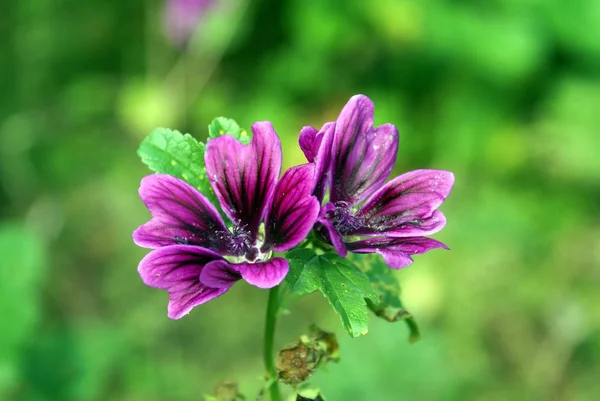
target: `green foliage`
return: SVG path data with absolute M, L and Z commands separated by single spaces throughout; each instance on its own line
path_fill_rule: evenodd
M 184 180 L 205 194 L 208 192 L 209 185 L 204 164 L 204 157 L 205 145 L 197 141 L 189 134 L 184 135 L 179 132 L 164 128 L 157 128 L 145 138 L 138 148 L 138 154 L 146 165 L 152 170 L 158 173 L 171 175 Z
M 305 395 L 298 394 L 296 398 L 296 401 L 325 401 L 323 397 L 322 397 L 317 390 L 313 393 L 315 394 Z
M 404 306 L 400 298 L 401 292 L 400 284 L 393 270 L 386 265 L 382 258 L 377 255 L 371 254 L 364 254 L 360 255 L 353 255 L 357 264 L 368 277 L 374 290 L 378 295 L 377 301 L 366 300 L 368 307 L 379 317 L 389 322 L 405 321 L 410 331 L 409 340 L 411 343 L 420 340 L 420 334 L 418 326 L 413 316 Z
M 300 249 L 287 252 L 286 257 L 290 263 L 290 271 L 285 280 L 293 292 L 301 294 L 306 294 L 319 290 L 327 299 L 333 308 L 340 317 L 345 328 L 352 337 L 356 337 L 368 331 L 368 317 L 365 299 L 377 302 L 377 295 L 372 288 L 366 275 L 350 261 L 342 258 L 334 253 L 327 253 L 320 255 L 315 254 L 311 249 Z
M 20 354 L 28 338 L 35 335 L 36 325 L 40 317 L 40 288 L 45 278 L 45 262 L 43 245 L 34 233 L 22 226 L 14 224 L 0 224 L 0 253 L 1 257 L 0 272 L 0 314 L 4 323 L 0 335 L 0 398 L 6 399 L 1 395 L 11 390 L 11 382 L 18 380 L 19 372 L 15 369 L 19 362 Z
M 250 143 L 251 137 L 246 130 L 242 129 L 234 120 L 223 117 L 219 117 L 214 119 L 208 127 L 209 137 L 212 138 L 216 138 L 222 135 L 228 134 L 232 136 L 244 144 Z

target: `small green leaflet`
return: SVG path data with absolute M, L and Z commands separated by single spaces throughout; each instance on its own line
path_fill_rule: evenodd
M 164 128 L 157 128 L 145 138 L 138 149 L 138 154 L 146 165 L 152 170 L 158 173 L 171 175 L 184 180 L 196 188 L 210 200 L 212 204 L 219 205 L 206 175 L 204 160 L 205 145 L 195 139 L 191 135 Z
M 378 255 L 370 254 L 353 255 L 353 259 L 361 269 L 368 277 L 374 290 L 378 295 L 377 302 L 367 301 L 368 306 L 377 316 L 382 318 L 389 322 L 394 322 L 402 320 L 408 325 L 410 333 L 409 338 L 409 342 L 413 343 L 420 339 L 420 332 L 415 320 L 411 313 L 405 309 L 400 298 L 401 288 L 393 270 L 388 267 L 382 259 Z
M 301 294 L 308 294 L 318 289 L 327 299 L 341 319 L 344 326 L 352 337 L 356 337 L 368 331 L 368 314 L 365 299 L 377 302 L 377 294 L 373 289 L 367 276 L 351 262 L 333 253 L 328 253 L 320 255 L 316 255 L 313 250 L 304 248 L 287 252 L 286 257 L 290 264 L 290 270 L 285 280 L 292 291 Z
M 209 138 L 216 138 L 222 135 L 228 134 L 232 136 L 244 144 L 249 144 L 251 139 L 251 135 L 249 135 L 247 131 L 241 128 L 233 119 L 229 119 L 224 117 L 219 117 L 214 119 L 208 127 L 209 133 Z
M 152 170 L 158 173 L 171 175 L 184 180 L 205 194 L 205 189 L 209 187 L 204 164 L 204 157 L 205 145 L 197 141 L 189 134 L 184 135 L 179 132 L 164 128 L 157 128 L 145 138 L 138 149 L 138 154 L 146 165 Z

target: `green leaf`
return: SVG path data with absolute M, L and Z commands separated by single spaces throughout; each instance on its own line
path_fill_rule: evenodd
M 216 138 L 223 135 L 228 134 L 232 136 L 244 144 L 248 144 L 251 139 L 251 135 L 249 135 L 247 131 L 241 128 L 233 119 L 229 119 L 224 117 L 216 117 L 211 123 L 208 127 L 209 133 L 209 138 Z
M 314 276 L 312 270 L 306 269 L 307 264 L 314 258 L 317 256 L 312 249 L 303 248 L 287 251 L 286 258 L 291 266 L 285 280 L 290 290 L 301 295 L 313 292 L 319 288 Z
M 344 326 L 352 337 L 356 337 L 368 331 L 368 316 L 365 298 L 377 303 L 377 295 L 371 286 L 368 277 L 353 263 L 333 253 L 317 255 L 311 249 L 300 249 L 288 252 L 286 257 L 290 264 L 290 271 L 285 279 L 291 290 L 300 294 L 307 294 L 318 289 L 327 299 L 341 319 Z
M 297 394 L 297 396 L 296 401 L 325 401 L 319 393 L 318 392 L 314 395 L 305 396 L 303 395 Z
M 190 135 L 164 128 L 157 128 L 145 138 L 138 149 L 138 154 L 146 165 L 152 170 L 158 173 L 171 175 L 184 180 L 193 186 L 210 199 L 213 204 L 218 205 L 214 193 L 206 176 L 204 160 L 205 145 L 195 139 Z
M 370 254 L 365 255 L 353 255 L 353 258 L 361 269 L 368 277 L 374 290 L 379 295 L 375 302 L 368 300 L 367 305 L 377 316 L 382 318 L 389 322 L 394 322 L 402 320 L 408 325 L 410 333 L 409 340 L 411 343 L 420 340 L 420 332 L 413 315 L 404 307 L 400 297 L 401 291 L 400 285 L 392 269 L 388 267 L 382 259 L 378 255 Z

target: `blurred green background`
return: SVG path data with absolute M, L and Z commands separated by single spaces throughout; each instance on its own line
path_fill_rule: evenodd
M 133 246 L 131 232 L 150 217 L 136 194 L 141 177 L 149 173 L 135 153 L 140 140 L 156 126 L 167 126 L 205 138 L 211 118 L 225 114 L 248 128 L 253 121 L 270 119 L 283 139 L 286 166 L 304 161 L 296 143 L 301 126 L 333 120 L 351 95 L 362 92 L 375 100 L 377 124 L 393 122 L 402 133 L 395 174 L 418 168 L 448 169 L 456 173 L 456 188 L 442 207 L 449 225 L 436 237 L 450 245 L 451 251 L 436 250 L 417 258 L 412 267 L 396 272 L 403 284 L 404 301 L 421 325 L 422 341 L 410 345 L 406 326 L 372 319 L 368 335 L 355 339 L 348 337 L 324 298 L 317 293 L 300 301 L 279 321 L 278 346 L 294 340 L 312 321 L 340 336 L 342 362 L 316 374 L 311 382 L 320 386 L 328 400 L 597 400 L 600 395 L 600 2 L 596 0 L 380 0 L 362 1 L 294 0 L 220 1 L 206 16 L 187 49 L 175 48 L 164 35 L 162 0 L 4 0 L 0 15 L 0 374 L 0 400 L 120 400 L 124 401 L 199 400 L 223 379 L 236 379 L 251 401 L 260 389 L 262 333 L 267 293 L 240 282 L 225 296 L 198 308 L 178 322 L 166 318 L 166 293 L 143 286 L 136 269 L 146 250 Z

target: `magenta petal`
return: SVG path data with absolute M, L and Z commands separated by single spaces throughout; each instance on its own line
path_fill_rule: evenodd
M 230 263 L 224 260 L 215 260 L 204 266 L 200 275 L 200 280 L 202 284 L 214 288 L 229 288 L 237 281 L 241 279 L 240 274 L 234 269 Z
M 212 249 L 220 249 L 218 232 L 228 231 L 217 210 L 200 192 L 187 183 L 169 175 L 154 174 L 147 176 L 142 179 L 139 191 L 140 197 L 151 213 L 152 219 L 134 231 L 133 239 L 136 244 L 143 247 L 154 248 L 177 244 L 189 244 L 201 246 Z
M 369 232 L 361 232 L 361 234 L 368 235 L 375 233 L 384 233 L 391 236 L 415 236 L 428 235 L 439 231 L 445 224 L 446 220 L 442 213 L 436 210 L 450 193 L 454 180 L 453 174 L 447 171 L 435 170 L 417 170 L 402 175 L 385 184 L 382 188 L 372 195 L 358 212 L 356 216 L 362 219 L 365 225 L 373 230 Z
M 225 213 L 238 225 L 244 225 L 255 239 L 261 221 L 266 211 L 266 207 L 272 198 L 276 182 L 280 172 L 282 155 L 280 141 L 270 122 L 258 122 L 252 125 L 253 137 L 249 145 L 244 145 L 229 134 L 209 140 L 206 147 L 205 159 L 208 178 Z
M 364 95 L 357 95 L 352 97 L 342 110 L 336 122 L 332 154 L 334 158 L 332 164 L 332 188 L 330 198 L 332 202 L 344 201 L 355 204 L 366 198 L 384 183 L 393 168 L 398 148 L 398 132 L 395 126 L 388 123 L 373 129 L 373 114 L 374 106 L 372 101 Z
M 446 245 L 436 240 L 430 238 L 422 237 L 394 238 L 384 237 L 379 237 L 359 241 L 347 244 L 349 250 L 358 253 L 371 253 L 375 252 L 381 255 L 390 268 L 398 269 L 410 265 L 413 261 L 411 256 L 417 254 L 421 254 L 433 249 L 438 248 L 449 249 Z
M 381 255 L 388 266 L 393 269 L 399 269 L 408 266 L 413 263 L 412 257 L 405 253 L 401 251 L 395 250 L 381 249 L 377 249 L 375 252 Z
M 265 242 L 263 246 L 263 252 L 271 249 L 281 252 L 291 249 L 305 239 L 316 221 L 320 208 L 318 200 L 311 195 L 315 168 L 312 163 L 290 168 L 286 171 L 276 187 L 272 203 L 265 220 Z
M 241 275 L 246 282 L 259 288 L 271 288 L 280 284 L 287 274 L 289 270 L 289 264 L 284 258 L 274 257 L 267 261 L 255 263 L 245 263 L 234 265 L 233 266 Z
M 315 128 L 308 126 L 303 128 L 300 133 L 299 142 L 300 146 L 309 162 L 314 162 L 316 166 L 314 181 L 314 193 L 320 201 L 323 198 L 330 180 L 331 155 L 335 123 L 330 122 L 323 125 L 319 132 Z
M 316 168 L 315 173 L 315 183 L 313 192 L 320 202 L 323 200 L 326 190 L 331 184 L 331 172 L 332 148 L 334 139 L 335 123 L 330 122 L 325 124 L 317 135 L 316 143 L 318 147 L 315 151 L 315 164 Z
M 206 302 L 219 296 L 226 292 L 230 287 L 212 288 L 202 284 L 199 280 L 203 267 L 213 261 L 221 257 L 216 253 L 198 246 L 184 245 L 175 245 L 161 248 L 150 252 L 139 264 L 138 271 L 144 283 L 148 286 L 169 291 L 168 316 L 173 319 L 178 319 L 190 312 L 193 307 Z
M 312 163 L 318 151 L 321 137 L 318 141 L 317 136 L 318 130 L 311 126 L 306 126 L 301 129 L 299 136 L 299 145 L 305 156 L 308 162 Z
M 435 210 L 429 216 L 425 216 L 421 218 L 417 218 L 413 216 L 409 216 L 405 219 L 390 220 L 379 223 L 372 220 L 365 223 L 369 226 L 358 229 L 351 234 L 355 235 L 374 236 L 385 235 L 391 237 L 413 237 L 431 235 L 440 231 L 446 224 L 446 218 L 442 212 Z

